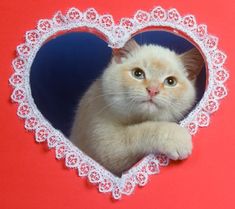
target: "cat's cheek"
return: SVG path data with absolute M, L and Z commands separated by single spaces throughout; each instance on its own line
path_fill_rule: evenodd
M 162 93 L 160 93 L 162 97 L 163 96 L 168 98 L 169 96 L 169 92 L 163 88 L 160 92 Z
M 131 84 L 129 85 L 133 84 L 132 85 L 137 82 L 141 82 L 141 80 L 139 80 L 133 77 L 132 73 L 132 69 L 135 68 L 136 65 L 132 66 L 133 65 L 123 65 L 121 68 L 120 66 L 118 70 L 119 76 L 120 76 L 124 83 L 125 84 Z
M 184 82 L 177 84 L 177 86 L 172 88 L 171 90 L 170 88 L 171 93 L 171 97 L 173 95 L 174 97 L 179 99 L 183 97 L 185 96 L 183 95 L 191 95 L 189 94 L 193 93 L 193 91 L 191 87 L 190 89 L 190 85 L 185 82 Z
M 129 87 L 134 86 L 141 82 L 142 81 L 138 81 L 134 78 L 133 77 L 131 74 L 132 73 L 128 70 L 126 70 L 122 72 L 122 78 L 123 84 L 125 87 Z

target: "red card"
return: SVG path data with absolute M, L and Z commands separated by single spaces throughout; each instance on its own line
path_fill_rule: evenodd
M 219 1 L 186 3 L 175 1 L 170 3 L 166 1 L 155 2 L 151 1 L 141 1 L 130 3 L 121 0 L 109 2 L 97 1 L 76 2 L 78 1 L 50 3 L 46 1 L 35 2 L 27 1 L 17 1 L 13 2 L 5 1 L 0 2 L 1 19 L 0 23 L 1 27 L 0 46 L 1 59 L 0 68 L 0 87 L 1 91 L 0 102 L 1 111 L 0 116 L 1 138 L 0 155 L 1 159 L 0 202 L 3 208 L 92 208 L 96 207 L 105 208 L 184 208 L 234 208 L 233 187 L 235 183 L 234 151 L 235 147 L 232 118 L 234 114 L 232 109 L 234 104 L 233 79 L 232 69 L 235 62 L 231 58 L 235 52 L 232 46 L 233 41 L 234 5 L 232 1 L 224 3 Z M 138 9 L 149 11 L 158 5 L 168 9 L 174 7 L 183 15 L 194 14 L 198 22 L 207 24 L 209 32 L 219 37 L 219 49 L 225 51 L 228 57 L 225 67 L 229 72 L 230 78 L 226 84 L 229 94 L 221 103 L 218 111 L 211 116 L 211 123 L 209 127 L 201 128 L 194 138 L 194 149 L 193 154 L 188 160 L 178 163 L 172 163 L 167 167 L 162 169 L 159 175 L 151 176 L 147 185 L 142 188 L 136 188 L 134 194 L 117 201 L 112 200 L 109 195 L 104 195 L 98 192 L 95 186 L 89 184 L 87 180 L 78 177 L 75 171 L 65 168 L 64 163 L 54 159 L 54 151 L 48 151 L 45 145 L 37 145 L 34 140 L 34 134 L 25 131 L 23 121 L 16 116 L 17 106 L 9 101 L 12 89 L 9 85 L 8 80 L 13 73 L 11 63 L 15 56 L 15 47 L 23 42 L 23 37 L 26 31 L 34 29 L 37 21 L 43 18 L 51 18 L 59 9 L 64 13 L 70 8 L 74 6 L 83 11 L 90 7 L 95 8 L 100 14 L 111 13 L 116 23 L 123 17 L 132 17 Z

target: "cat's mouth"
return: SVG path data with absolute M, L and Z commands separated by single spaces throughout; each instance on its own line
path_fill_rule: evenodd
M 157 109 L 157 105 L 155 101 L 154 103 L 154 101 L 151 97 L 150 99 L 142 101 L 141 103 L 149 106 L 155 106 Z

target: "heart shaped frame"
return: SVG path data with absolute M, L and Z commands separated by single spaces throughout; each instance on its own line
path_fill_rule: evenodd
M 38 21 L 37 28 L 26 32 L 25 36 L 26 42 L 17 46 L 17 56 L 12 63 L 14 71 L 9 80 L 14 89 L 10 99 L 18 103 L 17 115 L 25 120 L 25 128 L 30 131 L 35 131 L 35 138 L 37 142 L 47 142 L 49 148 L 54 148 L 57 159 L 65 159 L 65 163 L 67 167 L 77 169 L 79 176 L 87 176 L 89 181 L 97 185 L 100 192 L 111 192 L 114 199 L 120 199 L 123 194 L 130 195 L 133 191 L 136 185 L 142 186 L 146 185 L 149 175 L 159 173 L 159 166 L 165 166 L 169 163 L 169 159 L 163 155 L 148 155 L 119 178 L 108 171 L 72 144 L 60 131 L 55 129 L 44 117 L 38 109 L 34 102 L 31 92 L 29 79 L 31 66 L 38 51 L 43 44 L 51 38 L 59 34 L 77 30 L 81 30 L 98 34 L 102 36 L 108 43 L 110 47 L 119 48 L 136 33 L 140 31 L 158 29 L 163 29 L 182 36 L 195 44 L 201 52 L 206 60 L 207 74 L 207 86 L 204 95 L 200 101 L 187 117 L 180 122 L 180 125 L 187 128 L 192 136 L 197 133 L 198 128 L 208 126 L 210 121 L 210 114 L 216 111 L 219 107 L 219 100 L 223 98 L 228 94 L 224 83 L 229 77 L 228 71 L 223 68 L 226 58 L 226 54 L 217 49 L 218 43 L 218 38 L 207 33 L 207 26 L 204 24 L 197 24 L 194 15 L 181 16 L 175 8 L 166 10 L 157 5 L 152 11 L 148 12 L 139 9 L 135 14 L 133 18 L 123 18 L 116 25 L 111 14 L 99 15 L 94 8 L 90 8 L 83 12 L 74 7 L 69 10 L 64 16 L 60 10 L 54 15 L 52 19 L 42 19 Z

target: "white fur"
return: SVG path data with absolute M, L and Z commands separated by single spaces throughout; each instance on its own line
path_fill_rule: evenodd
M 184 60 L 174 52 L 162 47 L 154 45 L 148 45 L 138 46 L 132 42 L 131 49 L 126 46 L 126 51 L 120 55 L 116 54 L 102 76 L 93 83 L 81 100 L 75 118 L 70 138 L 78 147 L 109 170 L 118 175 L 130 167 L 145 155 L 154 152 L 160 152 L 167 155 L 174 160 L 187 158 L 191 154 L 192 148 L 191 137 L 187 130 L 179 126 L 176 122 L 181 119 L 194 104 L 196 93 L 193 81 L 188 80 L 188 72 L 184 65 Z M 150 85 L 154 85 L 160 88 L 160 93 L 151 99 L 154 102 L 148 102 L 149 96 L 145 88 Z M 138 67 L 144 70 L 146 77 L 145 81 L 136 79 L 132 76 L 131 69 Z M 176 86 L 170 87 L 163 84 L 165 79 L 170 76 L 175 76 L 178 81 Z

